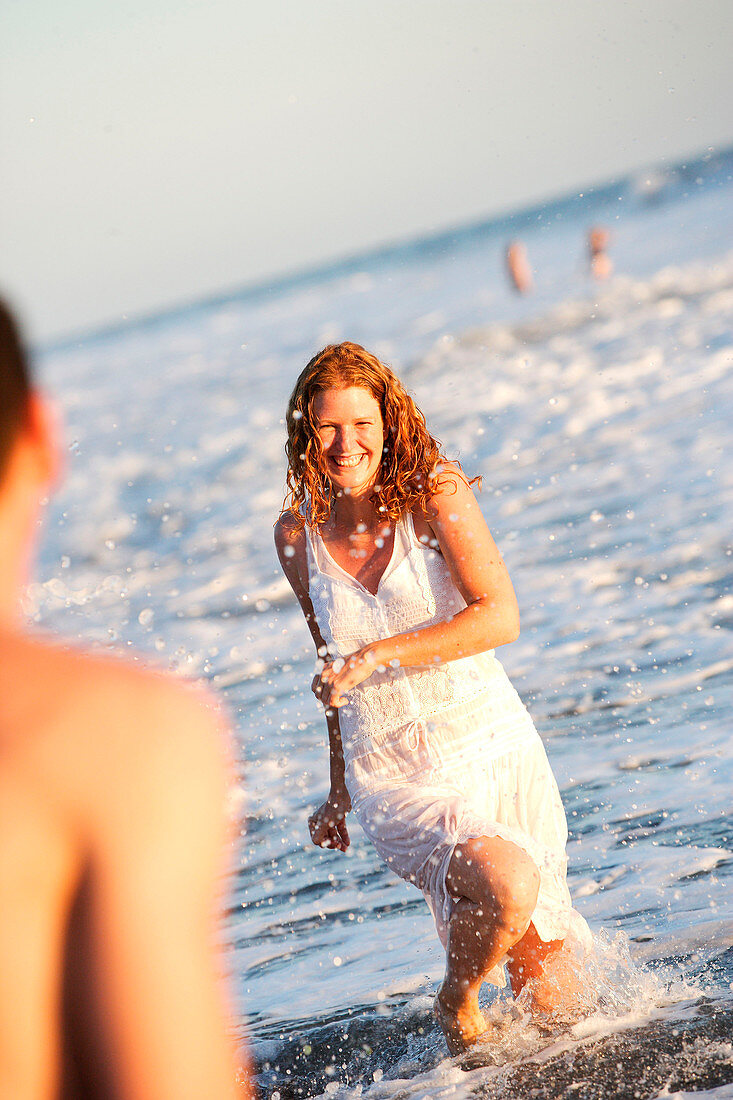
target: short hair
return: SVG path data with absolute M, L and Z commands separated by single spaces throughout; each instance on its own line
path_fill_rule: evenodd
M 15 319 L 6 304 L 0 299 L 0 480 L 2 479 L 12 447 L 24 417 L 31 388 L 30 371 L 26 354 Z

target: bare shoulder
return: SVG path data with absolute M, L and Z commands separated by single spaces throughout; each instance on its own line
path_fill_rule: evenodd
M 0 646 L 0 711 L 7 758 L 22 758 L 36 782 L 52 791 L 59 800 L 82 809 L 113 800 L 114 792 L 141 788 L 147 776 L 155 784 L 155 776 L 185 760 L 190 769 L 220 770 L 226 744 L 224 720 L 209 695 L 147 665 L 145 661 L 85 652 L 68 645 L 31 638 L 19 638 Z
M 434 528 L 436 522 L 443 522 L 451 517 L 464 519 L 472 515 L 481 515 L 475 494 L 467 476 L 458 464 L 453 462 L 443 462 L 436 474 L 433 482 L 434 490 L 427 508 L 420 516 L 424 523 Z
M 307 574 L 306 533 L 303 523 L 298 523 L 292 511 L 285 511 L 280 516 L 275 526 L 275 544 L 281 567 L 293 587 L 307 587 L 306 580 Z
M 118 714 L 123 721 L 132 715 L 146 724 L 154 724 L 153 709 L 148 721 L 142 708 L 184 708 L 193 712 L 211 708 L 212 700 L 204 690 L 157 668 L 142 655 L 94 652 L 63 641 L 28 636 L 19 638 L 10 664 L 30 675 L 42 677 L 48 715 L 55 709 L 62 715 L 69 709 L 96 715 L 96 710 L 101 704 L 113 722 Z
M 111 748 L 128 757 L 134 766 L 142 753 L 145 767 L 149 772 L 159 769 L 170 775 L 172 769 L 185 776 L 187 767 L 216 767 L 226 748 L 227 725 L 216 699 L 202 687 L 160 670 L 139 658 L 134 661 L 85 655 L 77 666 L 77 675 L 85 686 L 79 696 L 88 700 L 88 708 L 82 705 L 78 719 L 88 730 L 90 717 L 101 713 Z M 192 772 L 187 783 L 201 781 L 202 775 Z M 185 763 L 183 770 L 175 763 Z
M 296 548 L 305 546 L 305 528 L 303 524 L 299 523 L 292 511 L 286 510 L 279 516 L 275 526 L 275 542 L 278 553 L 287 546 Z
M 505 568 L 472 488 L 463 470 L 455 463 L 444 463 L 435 480 L 435 490 L 421 518 L 421 522 L 434 538 L 464 596 L 488 590 L 488 578 L 481 575 L 495 568 L 505 572 Z M 415 525 L 419 538 L 423 533 Z
M 469 479 L 465 472 L 457 462 L 444 461 L 436 472 L 434 480 L 436 497 L 442 494 L 452 494 L 462 490 L 468 490 L 470 494 L 474 496 Z

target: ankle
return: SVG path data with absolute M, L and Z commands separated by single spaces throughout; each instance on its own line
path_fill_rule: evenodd
M 478 1005 L 478 998 L 479 986 L 467 981 L 452 981 L 446 978 L 443 982 L 438 992 L 438 998 L 443 1007 L 450 1011 L 456 1011 L 473 1004 Z

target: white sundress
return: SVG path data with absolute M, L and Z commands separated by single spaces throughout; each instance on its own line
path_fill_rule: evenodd
M 532 858 L 540 874 L 539 893 L 532 921 L 542 941 L 570 938 L 585 950 L 591 937 L 584 919 L 573 910 L 566 880 L 567 825 L 561 798 L 542 743 L 530 717 L 493 651 L 424 669 L 398 667 L 375 673 L 349 693 L 349 702 L 339 710 L 347 789 L 358 821 L 382 858 L 397 874 L 421 889 L 433 914 L 440 939 L 445 947 L 454 900 L 444 881 L 456 846 L 471 838 L 497 836 L 516 844 Z M 322 635 L 331 655 L 344 657 L 371 642 L 449 619 L 466 606 L 441 555 L 418 540 L 409 513 L 397 522 L 391 559 L 374 595 L 333 560 L 318 532 L 306 528 L 310 599 Z M 506 985 L 502 963 L 487 977 L 498 986 Z

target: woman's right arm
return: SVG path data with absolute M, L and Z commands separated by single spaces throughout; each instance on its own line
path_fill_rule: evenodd
M 345 784 L 344 765 L 338 710 L 328 706 L 325 710 L 329 742 L 330 791 L 327 799 L 308 819 L 311 838 L 316 846 L 345 851 L 350 842 L 344 816 L 351 808 L 350 798 Z M 308 572 L 304 529 L 297 527 L 286 511 L 275 526 L 275 544 L 281 566 L 297 598 L 314 642 L 318 656 L 322 659 L 327 653 L 327 648 L 318 626 L 309 595 L 307 582 Z M 311 685 L 314 689 L 319 680 L 318 674 Z
M 327 800 L 307 819 L 312 841 L 317 846 L 345 851 L 350 842 L 345 816 L 351 809 L 351 800 L 345 785 L 343 753 L 342 749 L 338 710 L 329 706 L 325 711 L 329 738 L 330 774 L 330 789 Z

